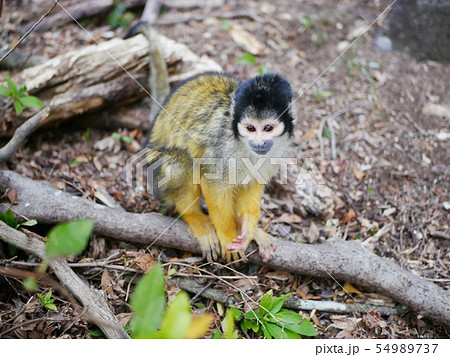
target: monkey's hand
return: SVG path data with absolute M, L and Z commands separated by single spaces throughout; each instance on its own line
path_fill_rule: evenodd
M 232 243 L 227 246 L 228 251 L 239 251 L 243 252 L 248 246 L 252 240 L 255 240 L 258 245 L 259 249 L 259 254 L 262 258 L 263 262 L 267 262 L 272 256 L 276 248 L 275 244 L 272 241 L 270 235 L 265 232 L 260 228 L 256 228 L 253 234 L 251 234 L 243 228 L 240 235 L 237 238 L 233 239 Z

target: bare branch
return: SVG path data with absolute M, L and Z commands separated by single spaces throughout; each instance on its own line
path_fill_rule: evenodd
M 8 161 L 12 156 L 17 149 L 34 129 L 48 117 L 51 107 L 52 106 L 47 106 L 42 110 L 29 119 L 19 127 L 16 131 L 14 135 L 11 139 L 4 147 L 0 149 L 0 162 Z

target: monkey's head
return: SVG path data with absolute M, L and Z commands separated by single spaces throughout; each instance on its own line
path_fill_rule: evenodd
M 271 156 L 282 155 L 288 143 L 293 136 L 294 116 L 292 105 L 292 100 L 293 94 L 290 84 L 283 78 L 276 74 L 268 74 L 258 76 L 240 84 L 233 96 L 232 117 L 233 132 L 236 138 L 248 147 L 251 152 L 259 156 Z

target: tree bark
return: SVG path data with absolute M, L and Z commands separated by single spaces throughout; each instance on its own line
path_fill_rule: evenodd
M 26 85 L 30 93 L 37 96 L 46 103 L 52 102 L 52 110 L 49 116 L 41 125 L 70 118 L 76 115 L 94 112 L 107 107 L 111 108 L 119 107 L 126 103 L 133 102 L 145 96 L 149 92 L 148 83 L 149 51 L 147 39 L 141 34 L 126 40 L 114 39 L 106 42 L 77 49 L 53 58 L 43 64 L 26 69 L 12 79 L 16 83 Z M 161 35 L 160 41 L 168 66 L 170 83 L 177 82 L 198 73 L 209 71 L 220 71 L 221 67 L 211 59 L 197 56 L 185 45 L 174 41 Z M 11 128 L 5 135 L 11 136 L 16 128 L 22 124 L 30 112 L 26 111 L 23 116 L 15 117 Z M 141 119 L 148 122 L 148 118 Z M 6 133 L 1 132 L 0 136 Z
M 318 245 L 311 245 L 278 239 L 274 239 L 277 249 L 274 256 L 266 265 L 272 268 L 305 275 L 337 279 L 373 289 L 407 306 L 418 314 L 450 327 L 450 292 L 403 269 L 392 260 L 382 258 L 363 248 L 359 242 L 334 240 Z M 0 170 L 0 190 L 4 191 L 8 188 L 15 189 L 20 203 L 13 208 L 15 212 L 28 218 L 33 218 L 42 223 L 55 223 L 88 217 L 94 220 L 94 231 L 99 234 L 117 239 L 122 241 L 180 249 L 200 254 L 200 248 L 196 241 L 188 231 L 185 223 L 159 214 L 138 214 L 119 211 L 58 190 L 46 181 L 35 181 L 8 170 Z M 263 264 L 262 259 L 253 253 L 248 260 L 254 263 Z M 256 248 L 253 243 L 246 252 L 250 252 Z M 0 212 L 6 208 L 0 205 Z

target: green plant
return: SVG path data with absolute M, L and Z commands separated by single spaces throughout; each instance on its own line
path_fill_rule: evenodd
M 315 336 L 317 332 L 313 325 L 308 319 L 304 318 L 299 314 L 286 309 L 282 308 L 284 301 L 289 297 L 289 293 L 280 297 L 273 297 L 273 291 L 269 290 L 261 299 L 258 311 L 249 311 L 243 316 L 234 316 L 240 323 L 241 329 L 246 333 L 252 333 L 258 336 L 263 336 L 268 339 L 298 339 L 302 336 Z
M 42 306 L 54 311 L 57 311 L 57 308 L 55 304 L 53 303 L 55 300 L 56 299 L 52 298 L 52 291 L 50 291 L 44 296 L 38 293 L 37 295 L 40 299 L 40 302 Z
M 269 68 L 265 65 L 258 62 L 255 56 L 250 53 L 246 53 L 237 59 L 236 64 L 241 65 L 254 65 L 258 67 L 258 73 L 261 75 L 265 74 L 270 73 Z
M 347 60 L 346 61 L 346 72 L 348 76 L 352 77 L 357 75 L 360 73 L 361 69 L 357 62 L 356 58 L 354 54 L 351 54 Z
M 313 26 L 314 22 L 313 18 L 308 16 L 304 16 L 300 18 L 300 21 L 302 25 L 302 32 L 309 30 Z
M 15 229 L 17 229 L 21 226 L 33 226 L 37 224 L 37 221 L 33 219 L 32 220 L 28 220 L 22 223 L 18 223 L 15 218 L 13 213 L 9 208 L 4 214 L 0 212 L 0 220 L 4 222 L 11 227 Z
M 256 64 L 256 57 L 250 53 L 246 53 L 237 59 L 236 64 Z
M 212 321 L 212 316 L 205 314 L 194 316 L 191 311 L 189 301 L 189 297 L 187 293 L 183 291 L 178 294 L 165 310 L 165 284 L 164 277 L 161 265 L 157 264 L 140 281 L 137 286 L 131 301 L 131 307 L 135 314 L 131 321 L 132 338 L 154 338 L 158 339 L 163 338 L 198 338 L 203 336 L 207 332 Z
M 38 97 L 30 95 L 26 95 L 27 91 L 26 85 L 24 84 L 19 87 L 7 76 L 5 79 L 9 87 L 0 86 L 0 95 L 9 98 L 13 99 L 13 105 L 17 114 L 20 115 L 23 111 L 23 107 L 29 107 L 41 109 L 44 105 Z
M 45 245 L 45 258 L 39 267 L 39 272 L 42 273 L 46 271 L 49 260 L 57 256 L 63 256 L 74 255 L 79 253 L 86 248 L 88 242 L 93 229 L 93 221 L 90 219 L 83 219 L 59 224 L 51 229 L 47 236 L 47 241 Z M 35 277 L 31 277 L 23 280 L 23 286 L 29 291 L 33 291 L 37 290 L 37 283 Z
M 126 136 L 119 134 L 121 133 L 115 132 L 111 135 L 114 139 L 121 141 L 122 141 L 126 144 L 130 144 L 132 141 L 130 137 L 125 135 Z
M 314 93 L 313 92 L 312 96 L 317 102 L 321 102 L 325 100 L 327 98 L 331 97 L 333 94 L 333 92 L 329 91 L 318 91 Z
M 114 1 L 114 6 L 110 13 L 108 14 L 107 19 L 107 24 L 113 28 L 120 27 L 129 27 L 135 15 L 131 12 L 126 12 L 126 8 L 125 4 L 119 1 Z

